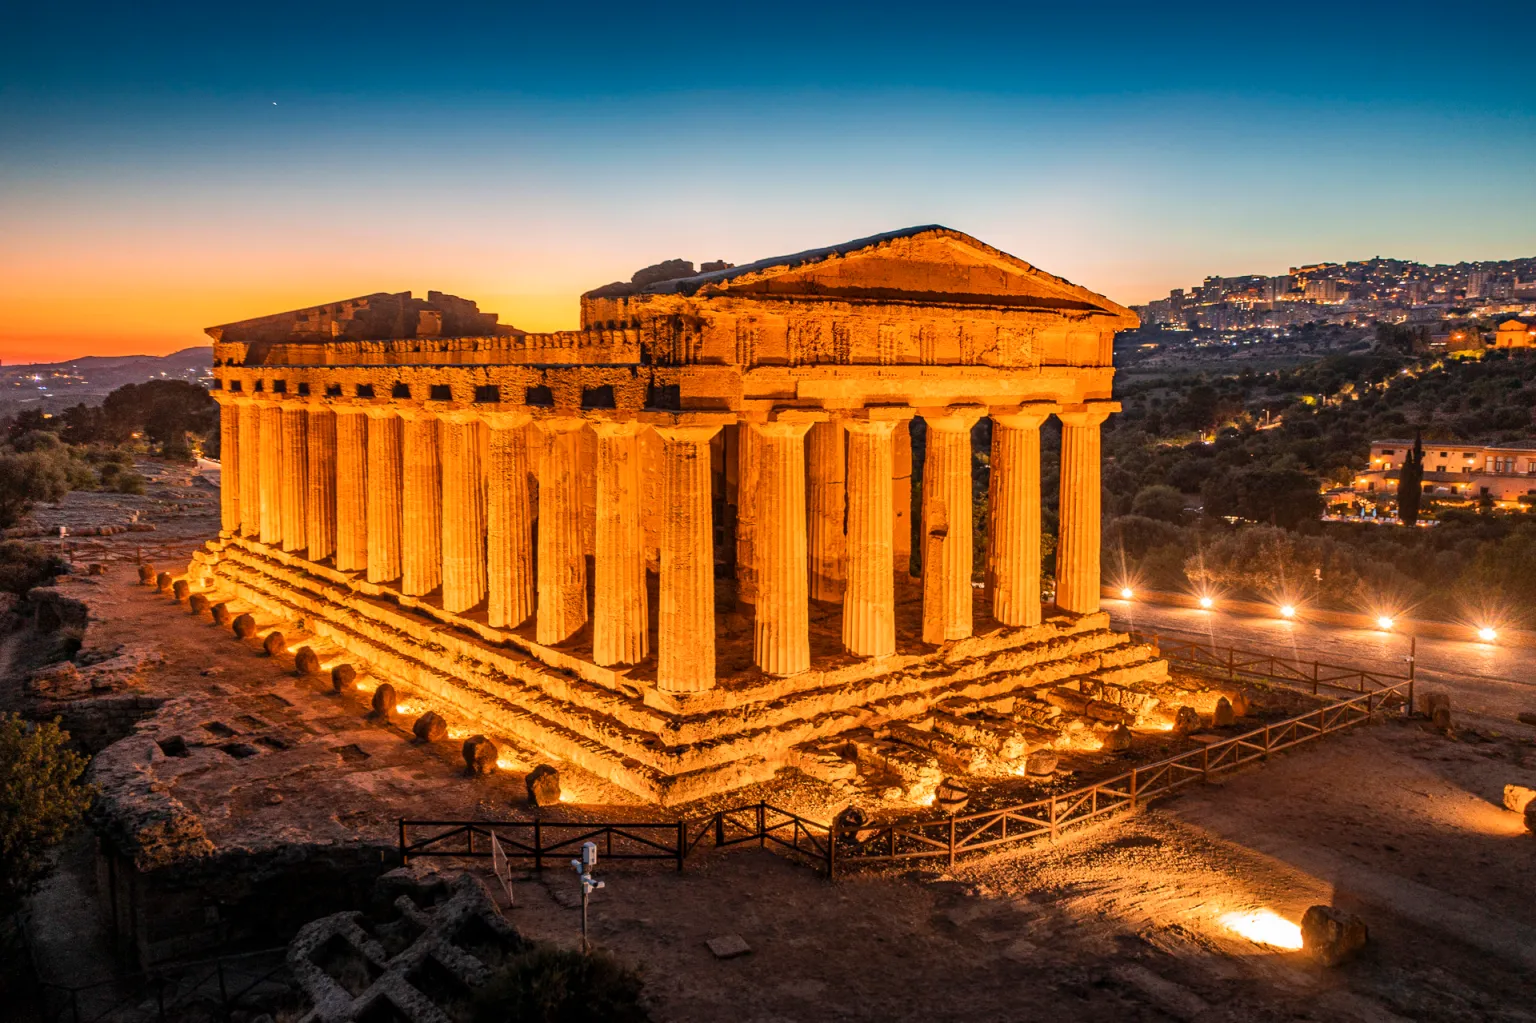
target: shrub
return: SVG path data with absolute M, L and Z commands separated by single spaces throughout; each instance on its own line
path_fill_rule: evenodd
M 15 540 L 0 541 L 0 591 L 23 595 L 31 588 L 45 584 L 54 576 L 65 570 L 65 565 L 56 555 L 38 544 Z
M 586 955 L 545 945 L 534 945 L 508 959 L 502 969 L 477 992 L 473 1023 L 646 1023 L 650 1018 L 638 999 L 643 985 L 639 977 L 608 956 L 597 953 Z
M 88 762 L 84 756 L 67 748 L 68 735 L 53 722 L 32 723 L 10 713 L 0 713 L 0 915 L 14 908 L 22 896 L 33 890 L 48 870 L 47 855 L 88 809 L 92 793 L 80 780 Z

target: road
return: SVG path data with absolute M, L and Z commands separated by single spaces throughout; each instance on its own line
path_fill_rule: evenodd
M 1163 634 L 1176 638 L 1198 640 L 1220 646 L 1293 656 L 1303 659 L 1403 673 L 1410 642 L 1407 636 L 1376 630 L 1352 629 L 1278 619 L 1271 619 L 1106 598 L 1102 604 L 1118 628 Z M 1514 724 L 1519 712 L 1536 712 L 1536 649 L 1475 642 L 1422 638 L 1416 644 L 1416 677 L 1420 686 L 1450 690 L 1454 709 Z

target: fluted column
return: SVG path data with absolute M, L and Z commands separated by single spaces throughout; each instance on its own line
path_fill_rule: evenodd
M 715 685 L 715 632 L 710 443 L 719 426 L 656 427 L 662 442 L 663 499 L 658 623 L 657 686 L 664 691 L 692 692 L 710 689 Z
M 530 502 L 527 428 L 531 417 L 525 412 L 488 414 L 487 525 L 488 625 L 499 629 L 521 625 L 534 612 L 536 604 L 532 542 L 532 511 Z
M 320 562 L 334 554 L 337 528 L 337 426 L 335 414 L 327 407 L 313 406 L 307 411 L 308 431 L 308 468 L 306 514 L 307 559 L 312 562 Z
M 224 533 L 233 534 L 239 532 L 241 519 L 240 504 L 239 409 L 235 402 L 219 394 L 217 398 L 219 405 L 220 433 L 220 495 L 221 529 Z
M 336 568 L 340 571 L 360 571 L 366 568 L 368 537 L 367 451 L 368 417 L 360 407 L 337 406 L 335 410 L 336 438 L 335 506 L 336 512 Z
M 809 529 L 810 595 L 813 600 L 841 601 L 845 579 L 845 431 L 841 420 L 816 423 L 811 430 L 807 446 L 809 465 Z
M 909 419 L 898 423 L 892 434 L 892 503 L 893 525 L 892 543 L 893 565 L 898 579 L 909 579 L 911 572 L 913 482 L 912 477 L 912 444 Z
M 1062 425 L 1058 543 L 1056 557 L 1056 604 L 1063 610 L 1080 614 L 1096 612 L 1100 605 L 1101 460 L 1100 428 L 1108 415 L 1120 408 L 1116 402 L 1094 402 L 1076 409 L 1065 410 L 1057 413 Z
M 893 551 L 894 531 L 892 437 L 897 426 L 905 428 L 905 422 L 893 420 L 847 421 L 848 446 L 847 463 L 847 576 L 843 604 L 843 642 L 849 653 L 862 657 L 880 657 L 895 652 Z
M 536 425 L 543 435 L 543 452 L 539 466 L 538 556 L 536 638 L 540 644 L 560 644 L 576 633 L 587 622 L 586 565 L 580 528 L 581 503 L 580 482 L 581 431 L 586 423 L 578 418 L 552 418 L 538 421 Z
M 1016 412 L 994 414 L 990 457 L 988 577 L 991 586 L 992 616 L 1003 625 L 1030 626 L 1041 623 L 1040 591 L 1041 559 L 1041 520 L 1040 427 L 1051 411 L 1022 408 Z
M 442 469 L 441 487 L 442 606 L 445 611 L 458 613 L 473 608 L 487 597 L 487 543 L 484 470 L 481 463 L 480 422 L 475 413 L 460 411 L 441 416 L 438 422 Z
M 591 424 L 597 436 L 594 611 L 593 620 L 593 657 L 599 665 L 634 664 L 644 660 L 648 652 L 648 608 L 642 519 L 640 423 L 596 421 Z
M 971 429 L 981 416 L 981 409 L 951 407 L 924 413 L 927 430 L 923 483 L 923 641 L 935 644 L 970 636 L 973 630 L 972 613 L 973 534 Z
M 402 502 L 401 591 L 407 595 L 418 596 L 427 594 L 438 588 L 442 580 L 442 541 L 441 470 L 438 429 L 436 415 L 420 410 L 402 410 Z
M 239 446 L 240 532 L 247 536 L 259 536 L 261 531 L 262 478 L 261 473 L 262 454 L 261 431 L 261 408 L 248 398 L 236 402 L 238 409 Z
M 403 500 L 403 421 L 392 409 L 372 406 L 367 411 L 367 478 L 366 531 L 367 535 L 366 580 L 378 584 L 399 580 L 402 574 Z
M 308 464 L 308 433 L 306 408 L 301 404 L 283 405 L 281 427 L 282 449 L 280 454 L 282 549 L 289 552 L 303 552 L 307 546 Z
M 259 447 L 260 457 L 259 534 L 262 544 L 281 546 L 283 540 L 282 509 L 282 487 L 283 413 L 280 405 L 273 403 L 260 407 L 259 434 Z
M 742 423 L 738 430 L 738 494 L 736 524 L 736 579 L 738 604 L 755 604 L 757 597 L 756 543 L 757 515 L 757 494 L 759 486 L 759 442 L 749 424 Z
M 809 581 L 807 569 L 806 434 L 813 428 L 811 422 L 748 423 L 759 466 L 756 539 L 757 585 L 754 624 L 754 662 L 767 674 L 790 675 L 809 669 Z

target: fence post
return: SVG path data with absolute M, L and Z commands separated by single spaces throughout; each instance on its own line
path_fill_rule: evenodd
M 949 869 L 952 871 L 955 865 L 956 853 L 956 824 L 955 817 L 951 815 L 949 821 Z
M 676 865 L 677 871 L 681 873 L 684 868 L 684 859 L 686 852 L 686 841 L 687 837 L 686 822 L 684 819 L 679 819 L 677 823 L 677 852 Z
M 535 871 L 542 870 L 542 855 L 541 828 L 541 823 L 537 818 L 534 822 L 534 845 Z
M 1133 813 L 1137 808 L 1138 784 L 1138 773 L 1137 769 L 1133 767 L 1130 777 L 1130 808 Z
M 725 846 L 724 825 L 724 811 L 717 811 L 714 818 L 716 849 Z
M 838 821 L 834 818 L 828 829 L 827 867 L 829 880 L 836 877 L 837 847 L 839 838 L 838 831 Z
M 398 819 L 399 849 L 402 866 L 408 865 L 408 860 L 406 840 L 406 826 L 405 819 L 402 817 Z
M 1209 754 L 1210 746 L 1207 744 L 1202 747 L 1202 779 L 1204 783 L 1209 783 Z
M 761 849 L 766 847 L 765 816 L 766 803 L 761 800 L 757 807 L 756 827 Z
M 1058 840 L 1059 834 L 1057 800 L 1053 794 L 1050 801 L 1049 828 L 1052 841 Z

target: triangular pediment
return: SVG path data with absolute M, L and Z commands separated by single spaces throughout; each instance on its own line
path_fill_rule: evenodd
M 1102 296 L 1052 275 L 960 232 L 935 225 L 895 232 L 710 273 L 660 283 L 644 290 L 651 293 L 679 292 L 703 298 L 724 295 L 817 299 L 865 300 L 1001 306 L 1084 315 L 1102 315 L 1134 327 L 1135 314 Z

